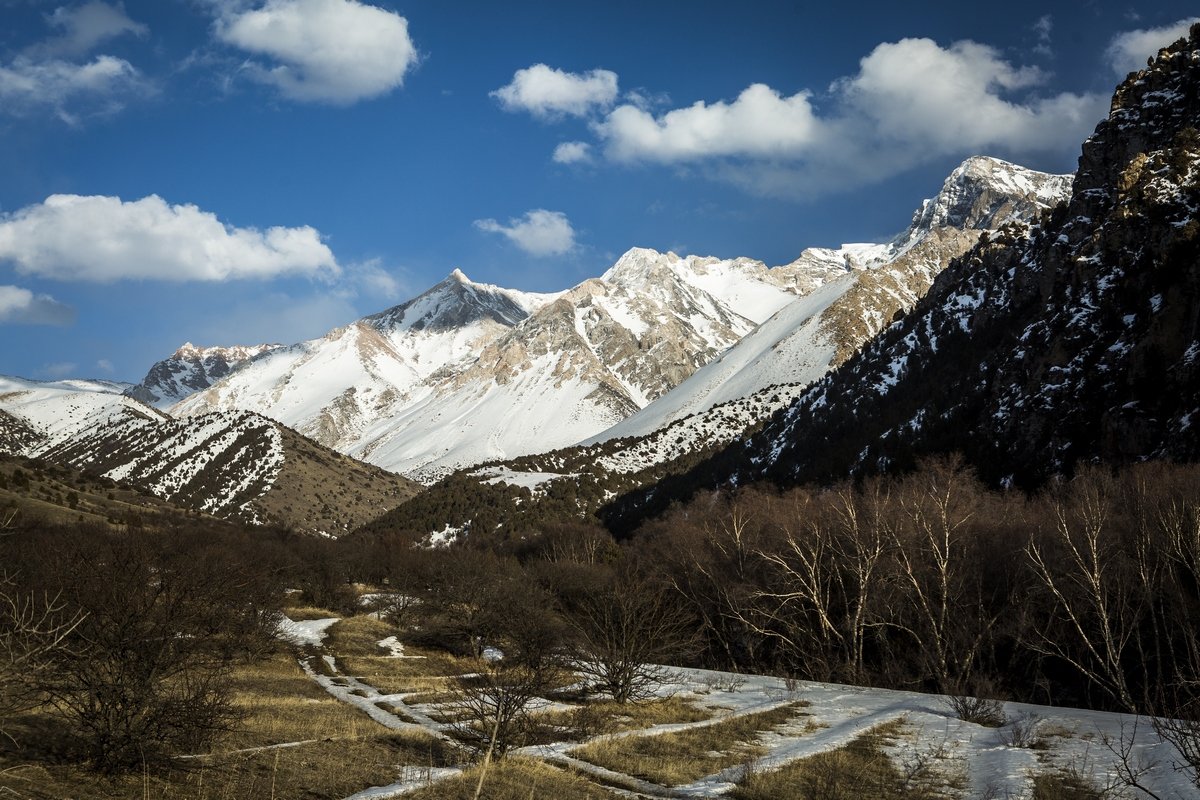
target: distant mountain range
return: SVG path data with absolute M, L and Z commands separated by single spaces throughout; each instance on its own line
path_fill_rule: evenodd
M 123 480 L 190 507 L 252 521 L 281 522 L 337 534 L 377 518 L 416 490 L 391 472 L 430 482 L 464 468 L 521 458 L 572 472 L 656 476 L 655 467 L 725 444 L 791 401 L 805 385 L 842 361 L 924 292 L 938 272 L 986 229 L 1035 216 L 1063 195 L 1070 177 L 1039 174 L 991 158 L 973 158 L 954 171 L 938 194 L 917 210 L 909 227 L 891 242 L 805 250 L 794 263 L 774 268 L 747 258 L 721 260 L 632 248 L 604 274 L 558 294 L 530 294 L 472 282 L 460 270 L 412 300 L 301 344 L 200 348 L 186 343 L 135 386 L 85 381 L 40 383 L 10 379 L 0 390 L 0 441 L 8 452 L 37 456 Z M 316 461 L 369 476 L 370 498 L 344 514 L 326 498 L 327 515 L 304 516 L 302 495 L 276 503 L 295 463 Z M 517 486 L 530 481 L 506 466 L 503 474 Z M 351 457 L 339 463 L 325 447 Z M 482 480 L 505 482 L 485 469 Z

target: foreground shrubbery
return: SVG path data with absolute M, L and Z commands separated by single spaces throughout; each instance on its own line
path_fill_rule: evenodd
M 238 720 L 228 676 L 235 665 L 268 652 L 281 601 L 284 555 L 272 549 L 270 541 L 245 538 L 222 526 L 181 523 L 162 530 L 117 532 L 101 526 L 62 527 L 43 524 L 12 528 L 0 540 L 0 561 L 4 566 L 6 613 L 0 614 L 0 695 L 9 699 L 10 712 L 43 706 L 56 733 L 30 745 L 48 747 L 72 760 L 85 760 L 98 771 L 109 773 L 138 768 L 176 754 L 202 751 L 214 737 L 231 729 Z

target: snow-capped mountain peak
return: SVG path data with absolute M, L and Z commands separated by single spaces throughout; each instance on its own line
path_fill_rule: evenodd
M 172 356 L 153 365 L 140 383 L 128 389 L 125 393 L 137 400 L 160 409 L 165 409 L 196 392 L 207 388 L 253 358 L 282 347 L 279 343 L 224 347 L 219 346 L 199 347 L 188 341 L 178 348 Z
M 950 227 L 966 230 L 986 230 L 996 228 L 1014 216 L 1015 206 L 1019 204 L 1046 207 L 1052 206 L 1069 194 L 1073 177 L 1069 174 L 1057 175 L 1033 171 L 994 157 L 975 156 L 965 160 L 948 176 L 937 195 L 925 201 L 915 214 L 909 228 L 891 244 L 896 253 L 908 249 L 937 228 Z
M 471 281 L 461 269 L 455 267 L 445 279 L 411 300 L 366 318 L 367 322 L 386 334 L 404 331 L 441 331 L 461 328 L 486 319 L 509 328 L 518 323 L 535 310 L 545 305 L 559 295 L 522 292 L 505 289 L 499 286 Z
M 995 158 L 978 156 L 965 160 L 945 180 L 939 192 L 916 211 L 909 227 L 887 244 L 847 244 L 838 249 L 809 248 L 793 263 L 770 271 L 777 276 L 789 276 L 801 297 L 781 308 L 722 355 L 707 364 L 672 391 L 586 443 L 649 435 L 687 417 L 723 407 L 725 416 L 734 416 L 728 404 L 766 392 L 774 403 L 744 405 L 746 409 L 778 408 L 810 383 L 841 363 L 925 293 L 938 273 L 973 244 L 982 232 L 1013 222 L 1025 223 L 1069 195 L 1072 176 L 1035 172 Z M 655 260 L 646 251 L 632 251 L 617 264 L 632 272 Z M 730 435 L 756 420 L 739 418 L 731 426 Z M 697 262 L 693 268 L 702 271 L 710 262 Z

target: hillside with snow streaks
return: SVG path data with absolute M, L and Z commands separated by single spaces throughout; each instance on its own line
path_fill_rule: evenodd
M 386 512 L 411 496 L 417 488 L 404 479 L 329 450 L 261 415 L 242 411 L 208 413 L 176 419 L 119 392 L 128 387 L 82 383 L 42 383 L 0 376 L 0 452 L 30 457 L 71 467 L 141 489 L 176 505 L 250 523 L 273 523 L 333 535 L 344 533 Z
M 142 420 L 165 420 L 167 415 L 122 394 L 129 385 L 103 382 L 77 380 L 44 382 L 0 375 L 0 408 L 17 419 L 33 434 L 31 443 L 19 454 L 30 455 L 66 442 L 96 426 Z
M 1200 141 L 1194 122 L 1200 117 L 1200 27 L 1196 25 L 1189 38 L 1161 51 L 1150 67 L 1129 76 L 1116 91 L 1109 115 L 1083 145 L 1071 198 L 1034 224 L 1005 230 L 980 243 L 938 277 L 934 286 L 910 313 L 884 331 L 840 369 L 817 382 L 757 434 L 696 467 L 654 498 L 646 491 L 624 499 L 615 513 L 628 522 L 701 486 L 768 479 L 782 485 L 909 468 L 924 456 L 958 453 L 990 483 L 1032 488 L 1091 463 L 1119 464 L 1159 459 L 1196 461 L 1200 449 L 1200 319 L 1195 301 L 1200 291 Z
M 615 424 L 672 389 L 794 299 L 846 271 L 846 266 L 805 260 L 773 269 L 750 259 L 720 260 L 633 248 L 602 276 L 557 294 L 528 294 L 472 282 L 460 270 L 409 302 L 335 330 L 321 338 L 266 353 L 245 364 L 217 384 L 182 401 L 171 412 L 183 416 L 216 410 L 249 409 L 281 422 L 341 452 L 418 479 L 432 480 L 465 466 L 568 446 Z

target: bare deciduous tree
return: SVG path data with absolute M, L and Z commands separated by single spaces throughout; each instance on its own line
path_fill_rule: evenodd
M 8 574 L 0 573 L 0 735 L 9 735 L 3 724 L 13 715 L 37 706 L 44 700 L 39 686 L 65 646 L 66 640 L 83 619 L 80 612 L 70 613 L 61 597 L 22 592 Z
M 1026 551 L 1041 587 L 1048 596 L 1056 624 L 1041 627 L 1029 644 L 1039 651 L 1066 661 L 1128 711 L 1137 711 L 1137 704 L 1127 676 L 1125 660 L 1142 617 L 1144 594 L 1125 571 L 1121 543 L 1108 526 L 1113 504 L 1112 479 L 1095 471 L 1078 476 L 1070 487 L 1071 491 L 1051 500 L 1048 508 L 1055 524 L 1048 544 L 1031 537 Z
M 586 599 L 569 619 L 578 635 L 579 647 L 573 667 L 618 702 L 624 703 L 649 696 L 654 686 L 666 678 L 669 672 L 662 664 L 687 652 L 694 642 L 694 632 L 689 630 L 688 617 L 674 604 L 663 590 L 635 577 L 625 576 L 619 578 L 605 591 Z

